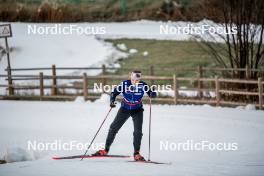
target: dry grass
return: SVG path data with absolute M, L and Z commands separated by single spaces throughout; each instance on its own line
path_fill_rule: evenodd
M 204 18 L 215 19 L 217 22 L 218 12 L 210 10 L 209 4 L 204 0 L 200 0 L 196 1 L 190 0 L 190 3 L 186 5 L 182 5 L 177 3 L 165 3 L 165 0 L 127 0 L 126 9 L 126 13 L 122 13 L 122 9 L 120 7 L 120 0 L 108 0 L 106 1 L 100 1 L 76 3 L 56 3 L 53 1 L 44 2 L 39 4 L 37 3 L 28 4 L 9 1 L 1 2 L 0 9 L 0 21 L 12 21 L 35 22 L 68 22 L 91 21 L 123 21 L 144 19 L 159 20 L 179 20 L 198 21 Z

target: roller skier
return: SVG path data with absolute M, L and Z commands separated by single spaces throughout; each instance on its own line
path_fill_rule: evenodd
M 143 113 L 144 109 L 143 108 L 142 99 L 145 92 L 150 98 L 154 98 L 157 96 L 156 92 L 152 91 L 150 87 L 145 82 L 141 80 L 141 71 L 134 70 L 130 75 L 130 79 L 124 81 L 119 85 L 111 92 L 110 99 L 110 107 L 112 108 L 116 107 L 115 101 L 117 96 L 122 92 L 123 99 L 121 103 L 121 107 L 120 107 L 116 116 L 114 120 L 110 126 L 106 140 L 105 148 L 100 150 L 93 154 L 95 156 L 107 155 L 110 149 L 110 147 L 114 140 L 117 133 L 126 121 L 131 115 L 134 127 L 133 138 L 134 153 L 133 154 L 135 161 L 145 161 L 145 159 L 140 153 L 141 140 L 143 135 L 142 131 L 143 117 Z

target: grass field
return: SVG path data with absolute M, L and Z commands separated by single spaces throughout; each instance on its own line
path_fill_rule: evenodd
M 120 60 L 119 63 L 122 69 L 118 70 L 117 74 L 125 74 L 128 68 L 132 68 L 136 69 L 143 68 L 149 69 L 150 66 L 153 65 L 155 74 L 160 75 L 172 75 L 171 71 L 161 71 L 154 68 L 178 68 L 182 67 L 191 68 L 197 68 L 199 65 L 209 67 L 216 66 L 215 62 L 211 55 L 203 50 L 196 42 L 188 41 L 162 41 L 152 40 L 130 39 L 120 39 L 116 40 L 106 40 L 112 43 L 116 46 L 118 44 L 125 44 L 128 49 L 136 49 L 139 51 L 134 54 L 130 54 L 129 58 Z M 180 72 L 176 74 L 179 76 L 194 76 L 195 72 L 189 72 Z M 143 56 L 143 52 L 148 51 L 148 56 Z

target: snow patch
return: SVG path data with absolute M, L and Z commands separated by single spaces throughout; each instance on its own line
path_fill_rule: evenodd
M 256 110 L 256 106 L 252 104 L 247 104 L 249 105 L 246 105 L 244 109 L 247 110 Z
M 117 48 L 123 51 L 126 51 L 127 49 L 126 45 L 123 43 L 121 44 L 117 44 Z
M 141 54 L 144 56 L 148 56 L 149 52 L 148 54 L 148 51 L 145 51 Z
M 212 106 L 208 104 L 205 104 L 201 106 L 204 106 L 202 107 L 208 108 L 212 107 Z
M 138 50 L 136 49 L 130 49 L 129 52 L 130 54 L 134 54 L 138 52 Z
M 246 110 L 256 110 L 256 106 L 252 104 L 249 104 L 245 106 L 237 106 L 236 109 L 240 109 L 243 110 L 241 109 Z
M 84 97 L 80 96 L 77 96 L 74 101 L 76 103 L 85 103 Z

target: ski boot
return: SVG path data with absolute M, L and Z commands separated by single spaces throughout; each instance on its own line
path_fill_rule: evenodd
M 134 152 L 134 160 L 137 161 L 146 161 L 144 157 L 139 154 L 141 153 L 137 152 Z
M 94 156 L 104 156 L 108 154 L 108 151 L 104 149 L 100 150 L 99 150 L 93 154 L 91 155 Z

